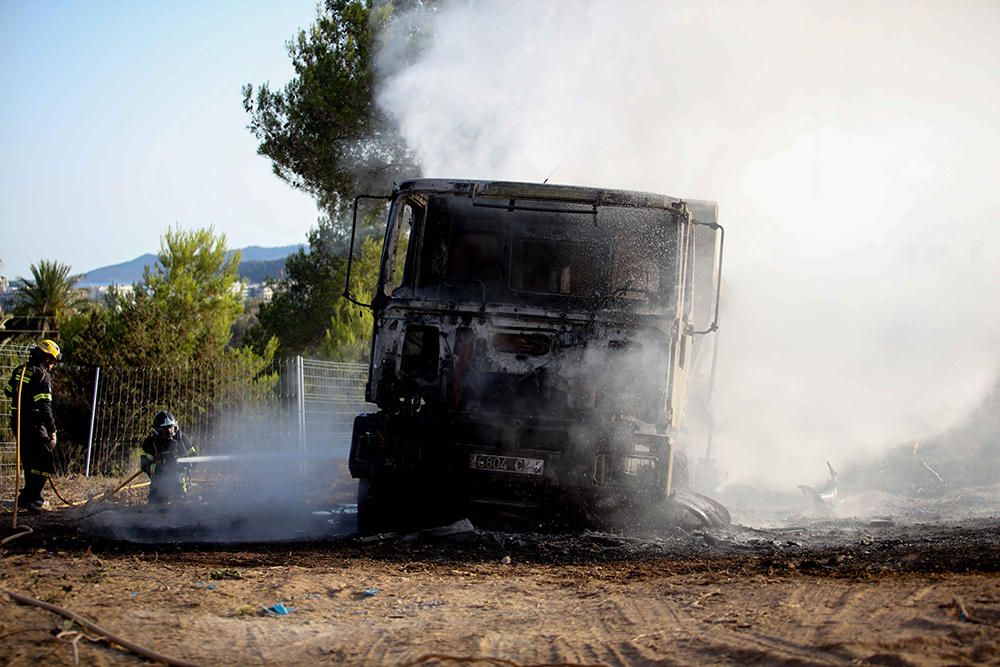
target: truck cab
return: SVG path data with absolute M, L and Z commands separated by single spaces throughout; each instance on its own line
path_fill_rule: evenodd
M 699 337 L 716 331 L 722 233 L 715 203 L 623 190 L 494 181 L 419 179 L 402 182 L 391 195 L 377 287 L 371 302 L 374 323 L 366 397 L 379 411 L 356 417 L 349 460 L 350 473 L 358 480 L 359 527 L 363 533 L 406 527 L 493 510 L 589 516 L 636 511 L 664 500 L 687 476 L 676 442 L 685 407 L 687 383 L 699 350 Z

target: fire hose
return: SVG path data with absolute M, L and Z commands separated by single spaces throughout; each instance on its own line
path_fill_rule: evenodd
M 0 589 L 0 594 L 5 594 L 20 604 L 37 606 L 71 620 L 86 629 L 99 635 L 110 644 L 118 645 L 136 654 L 153 661 L 177 667 L 198 667 L 198 664 L 164 655 L 130 641 L 114 634 L 70 610 L 8 590 Z
M 52 479 L 49 477 L 49 483 L 54 493 L 61 502 L 70 507 L 83 506 L 89 505 L 92 501 L 99 500 L 101 501 L 109 499 L 120 491 L 124 489 L 140 488 L 149 485 L 149 481 L 137 484 L 130 485 L 128 484 L 143 472 L 141 469 L 136 471 L 111 491 L 105 491 L 94 495 L 88 498 L 84 501 L 69 501 L 62 497 Z

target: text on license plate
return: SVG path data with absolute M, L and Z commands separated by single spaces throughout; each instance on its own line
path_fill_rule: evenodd
M 544 461 L 539 459 L 480 454 L 472 453 L 469 465 L 472 469 L 533 475 L 543 475 Z

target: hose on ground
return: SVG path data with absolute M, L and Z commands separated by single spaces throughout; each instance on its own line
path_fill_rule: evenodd
M 111 497 L 123 489 L 133 480 L 143 472 L 141 469 L 136 471 L 120 484 L 111 492 L 105 492 L 96 496 L 91 497 L 87 502 L 88 503 L 98 497 L 103 500 Z M 135 487 L 141 486 L 144 484 L 135 485 Z
M 20 532 L 15 533 L 0 540 L 0 547 L 14 540 L 29 534 L 33 532 L 33 529 L 27 525 L 23 524 L 18 528 L 20 528 Z
M 66 505 L 72 507 L 86 505 L 95 500 L 105 500 L 111 497 L 120 491 L 148 486 L 150 482 L 142 482 L 137 484 L 127 485 L 134 479 L 143 472 L 140 470 L 133 474 L 112 491 L 105 491 L 90 497 L 83 501 L 69 501 L 62 497 L 51 477 L 48 481 L 54 493 L 61 502 Z
M 65 608 L 4 589 L 0 589 L 0 593 L 5 594 L 20 604 L 37 606 L 69 619 L 90 631 L 99 635 L 108 642 L 122 647 L 147 659 L 175 667 L 200 667 L 195 663 L 170 657 L 129 641 L 106 630 L 76 613 Z
M 114 490 L 101 492 L 90 497 L 83 501 L 71 501 L 64 498 L 60 493 L 51 476 L 48 480 L 52 490 L 61 503 L 70 507 L 74 507 L 85 506 L 95 500 L 106 500 L 122 490 L 128 490 L 146 487 L 150 485 L 149 481 L 132 484 L 125 486 L 130 480 L 135 478 L 135 474 Z
M 57 488 L 54 482 L 50 476 L 48 480 L 50 486 L 52 490 L 58 499 L 64 504 L 68 506 L 73 507 L 85 504 L 86 501 L 79 501 L 75 502 L 69 501 L 62 497 Z

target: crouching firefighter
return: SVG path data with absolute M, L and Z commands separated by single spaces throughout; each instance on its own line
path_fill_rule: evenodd
M 25 483 L 18 495 L 18 505 L 34 512 L 47 508 L 47 502 L 43 499 L 42 491 L 46 482 L 54 471 L 53 449 L 58 443 L 52 409 L 53 390 L 50 371 L 61 358 L 60 348 L 54 341 L 46 339 L 41 341 L 30 350 L 28 362 L 15 368 L 3 391 L 11 401 L 10 427 L 17 439 L 21 463 L 25 476 Z
M 189 485 L 189 464 L 178 462 L 179 458 L 195 455 L 196 451 L 189 438 L 180 430 L 179 423 L 169 411 L 160 411 L 154 416 L 152 433 L 142 442 L 141 468 L 150 478 L 149 504 L 159 504 L 183 498 L 187 493 Z

